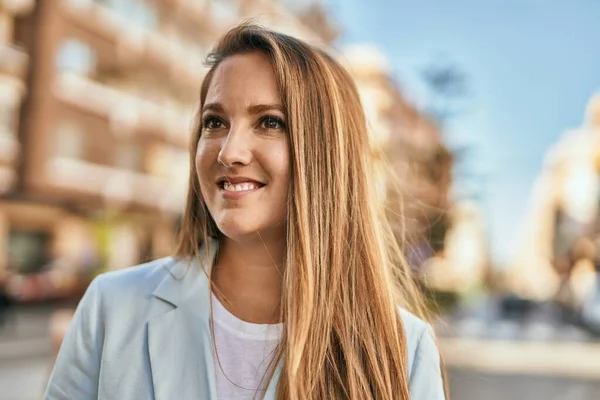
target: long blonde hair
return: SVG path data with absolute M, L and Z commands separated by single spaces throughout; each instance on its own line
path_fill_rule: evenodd
M 399 305 L 421 317 L 426 316 L 423 301 L 380 204 L 376 199 L 365 117 L 357 90 L 349 74 L 331 57 L 324 52 L 297 39 L 244 22 L 222 38 L 208 57 L 209 71 L 201 87 L 200 110 L 204 103 L 213 73 L 222 60 L 233 55 L 257 51 L 267 56 L 273 68 L 286 114 L 291 156 L 291 182 L 287 212 L 287 248 L 282 280 L 281 320 L 285 321 L 282 339 L 267 380 L 272 379 L 275 363 L 283 362 L 277 390 L 277 398 L 298 400 L 313 399 L 409 399 L 406 339 L 398 309 Z M 194 159 L 201 131 L 198 120 L 190 148 L 191 164 L 188 195 L 177 256 L 186 257 L 197 255 L 199 244 L 220 235 L 201 196 Z

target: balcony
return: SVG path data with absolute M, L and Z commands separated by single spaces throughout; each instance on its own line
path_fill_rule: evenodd
M 220 30 L 213 24 L 210 17 L 209 2 L 208 0 L 150 0 L 158 5 L 172 10 L 174 15 L 178 17 L 184 18 L 191 23 L 197 26 L 206 34 L 216 33 Z
M 0 0 L 0 9 L 4 9 L 8 11 L 11 15 L 21 15 L 29 13 L 33 8 L 35 4 L 35 0 Z
M 3 194 L 11 190 L 16 180 L 16 174 L 13 168 L 8 167 L 0 166 L 0 194 Z
M 115 134 L 123 134 L 146 135 L 159 138 L 167 143 L 178 147 L 187 148 L 190 138 L 190 123 L 192 116 L 183 115 L 179 110 L 155 104 L 127 93 L 122 92 L 93 81 L 81 76 L 70 74 L 63 74 L 57 76 L 53 90 L 55 97 L 62 102 L 80 111 L 94 115 L 107 121 L 111 127 L 115 129 Z
M 258 21 L 270 28 L 307 41 L 315 43 L 323 43 L 324 39 L 320 35 L 305 24 L 297 15 L 282 4 L 281 1 L 261 0 L 239 0 L 240 10 L 240 19 L 251 18 L 255 18 L 259 16 Z
M 4 110 L 8 107 L 17 110 L 26 92 L 26 86 L 24 81 L 17 77 L 0 74 L 0 110 Z
M 63 13 L 72 25 L 68 33 L 80 37 L 94 47 L 107 49 L 110 51 L 104 53 L 105 58 L 116 58 L 116 63 L 122 65 L 148 63 L 156 68 L 165 77 L 183 89 L 188 91 L 191 87 L 197 90 L 200 86 L 205 73 L 204 67 L 186 64 L 186 60 L 190 60 L 190 50 L 186 51 L 178 44 L 155 32 L 150 32 L 135 26 L 122 16 L 103 6 L 93 3 L 79 4 L 72 0 L 63 0 Z
M 0 165 L 9 166 L 13 166 L 19 156 L 20 150 L 20 144 L 18 141 L 14 132 L 7 131 L 5 128 L 0 127 Z
M 0 75 L 0 164 L 12 168 L 19 155 L 20 147 L 17 136 L 17 123 L 19 116 L 18 114 L 19 106 L 25 91 L 25 85 L 22 80 L 12 76 L 4 76 Z
M 127 206 L 136 205 L 161 210 L 166 213 L 176 214 L 183 211 L 187 187 L 185 180 L 174 180 L 166 178 L 161 178 L 125 170 L 118 168 L 93 164 L 85 161 L 68 158 L 55 157 L 49 160 L 46 170 L 46 183 L 52 185 L 54 189 L 66 190 L 72 193 L 78 193 L 98 197 L 107 202 Z
M 24 79 L 26 75 L 29 59 L 28 55 L 18 47 L 13 45 L 0 43 L 0 73 L 2 73 L 16 77 L 20 79 Z

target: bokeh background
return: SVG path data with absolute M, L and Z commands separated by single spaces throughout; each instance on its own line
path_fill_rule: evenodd
M 382 167 L 378 180 L 391 214 L 404 213 L 394 224 L 408 238 L 404 248 L 416 278 L 439 307 L 434 323 L 449 372 L 452 399 L 592 400 L 600 398 L 600 98 L 600 15 L 600 1 L 590 0 L 417 0 L 0 0 L 0 400 L 40 399 L 58 347 L 78 301 L 94 275 L 171 254 L 186 192 L 189 134 L 201 82 L 206 70 L 202 61 L 218 37 L 236 23 L 249 18 L 327 48 L 353 73 L 368 116 L 374 162 L 392 166 L 398 185 Z

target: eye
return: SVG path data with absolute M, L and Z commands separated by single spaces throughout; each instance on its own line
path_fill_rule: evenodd
M 261 119 L 259 125 L 262 129 L 271 130 L 283 130 L 285 129 L 285 125 L 284 121 L 280 118 L 275 116 L 266 116 L 262 118 Z
M 216 130 L 221 129 L 224 127 L 224 123 L 221 119 L 214 116 L 208 116 L 203 119 L 202 124 L 202 129 L 205 130 Z

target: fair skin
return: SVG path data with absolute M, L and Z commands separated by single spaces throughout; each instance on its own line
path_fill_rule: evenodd
M 219 251 L 212 277 L 215 285 L 226 300 L 223 304 L 237 317 L 248 322 L 265 324 L 277 322 L 281 293 L 282 266 L 286 247 L 285 220 L 290 174 L 289 145 L 284 112 L 273 70 L 266 56 L 259 52 L 230 56 L 217 67 L 211 80 L 202 112 L 202 133 L 199 140 L 195 159 L 201 192 L 210 213 L 222 235 Z

